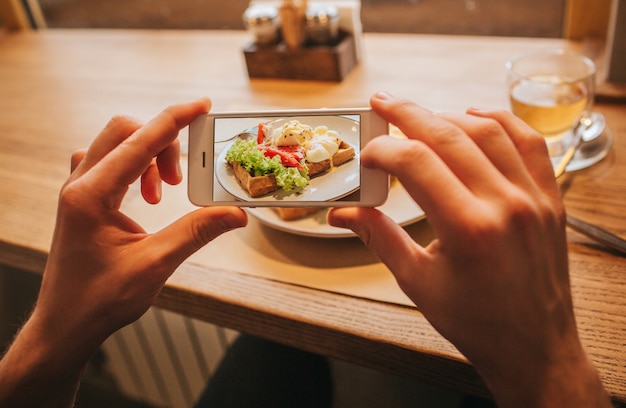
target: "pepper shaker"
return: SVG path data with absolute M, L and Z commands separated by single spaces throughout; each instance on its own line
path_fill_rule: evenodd
M 337 41 L 339 30 L 339 15 L 337 7 L 330 5 L 316 4 L 318 5 L 312 5 L 307 9 L 306 16 L 306 32 L 307 40 L 310 44 L 317 45 L 331 45 Z

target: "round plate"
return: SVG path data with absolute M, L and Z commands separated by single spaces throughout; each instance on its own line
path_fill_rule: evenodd
M 328 172 L 312 178 L 305 188 L 288 192 L 280 189 L 273 193 L 257 198 L 250 197 L 248 193 L 241 185 L 235 176 L 231 166 L 226 162 L 225 157 L 230 145 L 223 149 L 217 158 L 216 177 L 221 186 L 229 193 L 240 200 L 249 201 L 275 201 L 279 200 L 300 201 L 327 201 L 336 200 L 346 196 L 355 191 L 360 187 L 359 171 L 360 167 L 359 154 L 359 122 L 345 117 L 337 116 L 330 117 L 324 116 L 314 117 L 299 117 L 284 119 L 279 119 L 273 122 L 279 126 L 285 121 L 295 119 L 314 128 L 321 125 L 326 126 L 330 129 L 339 132 L 341 139 L 354 147 L 356 154 L 354 158 Z
M 319 212 L 298 220 L 290 221 L 282 220 L 272 208 L 258 208 L 246 208 L 246 211 L 257 219 L 262 223 L 275 229 L 298 235 L 325 238 L 342 238 L 353 237 L 356 235 L 352 231 L 331 226 L 326 223 L 326 210 Z M 418 206 L 401 184 L 394 182 L 389 192 L 388 200 L 379 209 L 401 226 L 405 226 L 416 222 L 426 217 L 422 209 Z

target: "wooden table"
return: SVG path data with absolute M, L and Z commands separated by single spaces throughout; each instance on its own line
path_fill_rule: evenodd
M 404 35 L 366 35 L 363 44 L 364 61 L 341 83 L 297 82 L 247 79 L 241 49 L 250 39 L 241 32 L 64 30 L 0 34 L 0 258 L 1 263 L 28 271 L 42 272 L 51 241 L 58 191 L 68 174 L 70 152 L 89 143 L 113 114 L 126 113 L 147 120 L 168 104 L 207 95 L 213 99 L 216 110 L 364 106 L 372 93 L 381 90 L 416 100 L 432 110 L 464 111 L 468 106 L 505 107 L 503 64 L 511 54 L 538 48 L 575 45 L 558 40 Z M 234 259 L 231 267 L 216 268 L 209 262 L 188 261 L 173 275 L 156 304 L 201 319 L 377 369 L 416 378 L 477 395 L 488 394 L 474 370 L 450 343 L 439 336 L 415 308 L 295 285 L 247 274 L 241 261 Z M 574 232 L 569 232 L 572 282 L 580 333 L 613 398 L 626 403 L 626 259 L 601 247 Z M 615 148 L 601 164 L 564 177 L 562 187 L 569 212 L 626 236 L 626 105 L 597 105 L 615 134 Z M 327 240 L 297 236 L 268 229 L 252 219 L 248 228 L 221 237 L 211 244 L 218 250 L 245 243 L 250 254 L 258 256 L 272 245 L 312 245 L 327 252 L 331 258 L 316 263 L 309 258 L 289 259 L 277 251 L 272 262 L 291 268 L 297 260 L 304 271 L 357 272 L 385 268 L 370 256 L 358 266 L 332 259 L 367 253 L 357 239 Z M 407 228 L 417 239 L 426 242 L 432 233 L 424 220 Z

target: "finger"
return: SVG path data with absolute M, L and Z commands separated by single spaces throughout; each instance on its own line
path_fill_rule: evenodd
M 142 126 L 142 123 L 135 119 L 127 116 L 117 115 L 111 119 L 92 143 L 87 151 L 81 163 L 80 168 L 76 168 L 77 171 L 73 172 L 74 177 L 79 177 L 90 169 L 96 164 L 100 162 L 108 153 L 129 137 Z
M 162 180 L 172 185 L 178 184 L 182 179 L 182 172 L 180 166 L 180 145 L 177 139 L 172 143 L 152 161 L 141 177 L 141 191 L 142 195 L 147 202 L 153 204 L 157 204 L 162 199 Z
M 153 161 L 148 167 L 141 177 L 141 193 L 144 199 L 147 202 L 151 204 L 156 204 L 161 201 L 162 193 L 162 187 L 161 178 L 159 171 L 155 162 Z
M 182 181 L 182 173 L 180 165 L 180 143 L 178 139 L 176 139 L 171 143 L 157 156 L 156 161 L 160 177 L 162 180 L 171 185 L 176 185 Z
M 379 258 L 393 273 L 400 287 L 413 299 L 421 298 L 416 293 L 415 281 L 427 281 L 422 274 L 428 269 L 428 260 L 426 250 L 416 243 L 402 227 L 379 211 L 372 208 L 333 208 L 328 213 L 327 220 L 329 224 L 337 227 L 350 229 L 356 233 L 360 238 Z
M 461 217 L 475 210 L 475 195 L 451 172 L 446 163 L 427 146 L 419 140 L 398 139 L 393 137 L 380 136 L 370 141 L 361 152 L 361 162 L 365 167 L 379 169 L 397 177 L 407 191 L 426 213 L 435 230 L 449 222 L 450 218 Z
M 142 175 L 155 157 L 161 154 L 177 137 L 179 130 L 185 127 L 194 119 L 200 115 L 207 112 L 210 106 L 210 102 L 207 98 L 190 103 L 170 106 L 145 125 L 131 135 L 93 167 L 93 177 L 99 181 L 95 183 L 100 185 L 102 192 L 109 193 L 111 197 L 115 197 L 115 202 L 104 196 L 109 205 L 119 205 L 119 189 L 124 189 Z
M 442 117 L 433 114 L 429 111 L 409 101 L 396 99 L 385 94 L 375 94 L 371 100 L 371 106 L 382 117 L 399 128 L 409 139 L 420 140 L 441 158 L 452 172 L 469 188 L 473 190 L 481 190 L 485 188 L 484 180 L 493 177 L 494 167 L 486 156 L 466 133 L 454 124 Z
M 162 199 L 162 180 L 172 185 L 178 184 L 182 179 L 182 172 L 180 166 L 180 146 L 177 139 L 160 154 L 151 163 L 141 177 L 141 191 L 142 195 L 147 202 L 153 204 L 157 204 Z
M 108 159 L 117 163 L 125 163 L 125 166 L 119 166 L 110 173 L 110 178 L 114 184 L 129 184 L 140 176 L 152 159 L 163 152 L 170 144 L 174 142 L 180 130 L 185 127 L 194 119 L 200 115 L 207 112 L 210 106 L 210 101 L 206 98 L 191 103 L 174 105 L 167 108 L 122 143 L 118 148 L 113 151 Z
M 528 172 L 543 191 L 551 191 L 559 197 L 558 189 L 554 177 L 554 171 L 549 156 L 546 144 L 544 138 L 522 120 L 509 112 L 501 110 L 483 110 L 476 108 L 469 108 L 468 113 L 472 115 L 493 119 L 499 122 L 509 135 L 521 157 Z
M 71 159 L 71 173 L 75 173 L 74 172 L 79 165 L 83 160 L 87 152 L 87 149 L 79 149 L 72 154 Z
M 509 133 L 498 120 L 489 117 L 467 114 L 443 113 L 438 115 L 444 118 L 465 131 L 465 132 L 482 151 L 491 162 L 497 170 L 514 183 L 518 184 L 529 185 L 532 181 Z
M 151 252 L 165 254 L 165 274 L 171 266 L 177 266 L 192 254 L 220 235 L 228 231 L 245 226 L 247 222 L 247 217 L 245 211 L 237 207 L 206 207 L 194 211 L 184 216 L 160 231 L 151 236 L 148 244 L 152 248 Z

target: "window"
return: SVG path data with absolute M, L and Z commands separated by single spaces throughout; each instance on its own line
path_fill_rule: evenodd
M 363 24 L 367 31 L 386 32 L 408 32 L 446 34 L 490 35 L 514 36 L 559 37 L 562 33 L 562 22 L 566 0 L 390 0 L 363 0 L 363 11 L 362 16 Z
M 549 37 L 561 37 L 563 31 L 566 0 L 362 0 L 362 19 L 364 32 L 394 32 Z M 136 28 L 225 29 L 243 29 L 242 15 L 250 0 L 106 0 L 39 0 L 49 27 Z

